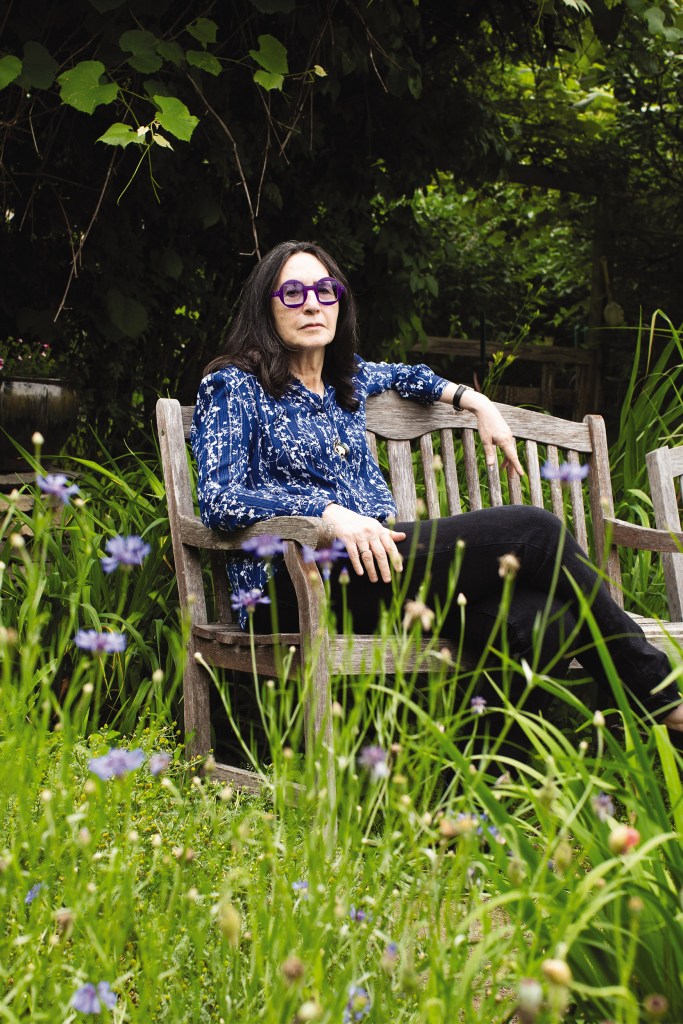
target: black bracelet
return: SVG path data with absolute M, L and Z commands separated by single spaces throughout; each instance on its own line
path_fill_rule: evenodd
M 472 390 L 469 386 L 461 384 L 457 386 L 457 387 L 452 400 L 452 404 L 455 412 L 459 412 L 463 411 L 460 404 L 463 394 L 468 390 Z

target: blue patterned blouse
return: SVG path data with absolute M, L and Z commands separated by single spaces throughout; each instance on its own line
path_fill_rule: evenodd
M 201 380 L 190 439 L 198 468 L 198 498 L 202 522 L 211 527 L 229 531 L 277 516 L 288 515 L 320 516 L 331 501 L 359 513 L 382 521 L 396 513 L 394 500 L 368 446 L 365 431 L 365 400 L 370 396 L 393 388 L 403 397 L 430 404 L 439 399 L 448 382 L 425 366 L 366 362 L 358 356 L 355 384 L 360 406 L 352 413 L 337 405 L 334 386 L 326 385 L 321 398 L 295 379 L 281 400 L 275 399 L 263 389 L 256 377 L 231 365 Z M 227 560 L 232 591 L 266 588 L 269 564 L 247 556 Z M 244 629 L 248 614 L 242 608 L 239 621 Z M 349 450 L 342 455 L 340 445 Z

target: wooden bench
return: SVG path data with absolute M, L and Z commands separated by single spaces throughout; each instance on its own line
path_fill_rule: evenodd
M 421 495 L 429 518 L 505 503 L 545 506 L 569 524 L 582 547 L 605 569 L 611 594 L 623 607 L 618 545 L 670 553 L 678 552 L 683 536 L 678 525 L 674 534 L 667 529 L 649 529 L 615 519 L 604 422 L 599 415 L 587 415 L 581 423 L 503 405 L 499 406 L 517 439 L 527 478 L 501 476 L 497 466 L 485 467 L 474 414 L 463 412 L 457 415 L 444 403 L 425 406 L 388 392 L 367 401 L 367 433 L 373 451 L 386 465 L 400 520 L 416 519 Z M 318 517 L 280 517 L 229 534 L 209 529 L 196 517 L 188 460 L 187 442 L 193 410 L 172 399 L 158 400 L 157 420 L 180 602 L 191 619 L 184 682 L 184 725 L 191 755 L 207 755 L 211 748 L 209 708 L 209 676 L 201 662 L 220 668 L 252 671 L 250 639 L 231 618 L 225 558 L 242 553 L 241 546 L 247 538 L 274 533 L 287 542 L 285 560 L 298 596 L 300 633 L 255 636 L 254 657 L 258 674 L 276 675 L 282 652 L 294 646 L 294 667 L 306 666 L 308 683 L 307 720 L 309 730 L 330 732 L 330 676 L 336 673 L 357 673 L 371 663 L 377 647 L 374 636 L 354 636 L 351 647 L 344 636 L 330 635 L 324 629 L 324 587 L 317 568 L 303 562 L 302 545 L 325 547 L 332 541 L 327 525 Z M 573 482 L 567 487 L 540 477 L 542 464 L 589 463 L 587 483 Z M 682 622 L 662 623 L 635 616 L 656 645 L 665 645 L 683 639 Z M 254 789 L 259 785 L 256 774 L 226 765 L 217 765 L 217 775 Z M 203 550 L 209 553 L 215 614 L 209 622 L 200 555 Z M 393 669 L 391 649 L 380 652 L 387 673 Z M 672 618 L 681 619 L 680 604 Z
M 646 461 L 656 525 L 660 530 L 677 534 L 681 531 L 680 509 L 683 481 L 683 447 L 671 448 L 663 447 L 646 454 Z M 683 619 L 683 554 L 678 547 L 675 552 L 667 551 L 662 554 L 663 569 L 670 616 L 673 621 Z

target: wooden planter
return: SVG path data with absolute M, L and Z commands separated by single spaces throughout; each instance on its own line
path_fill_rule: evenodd
M 0 377 L 0 473 L 22 473 L 29 468 L 10 439 L 15 441 L 29 452 L 33 451 L 32 435 L 37 431 L 41 433 L 45 441 L 41 456 L 46 459 L 59 453 L 76 425 L 79 407 L 77 392 L 71 383 L 62 379 L 9 376 Z

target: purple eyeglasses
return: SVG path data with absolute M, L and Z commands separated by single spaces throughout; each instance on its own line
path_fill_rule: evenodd
M 305 304 L 309 292 L 313 291 L 319 303 L 323 305 L 332 305 L 338 302 L 345 291 L 344 285 L 333 277 L 324 277 L 312 285 L 308 286 L 297 280 L 289 280 L 284 282 L 279 289 L 271 293 L 271 297 L 277 297 L 286 307 L 299 307 Z

